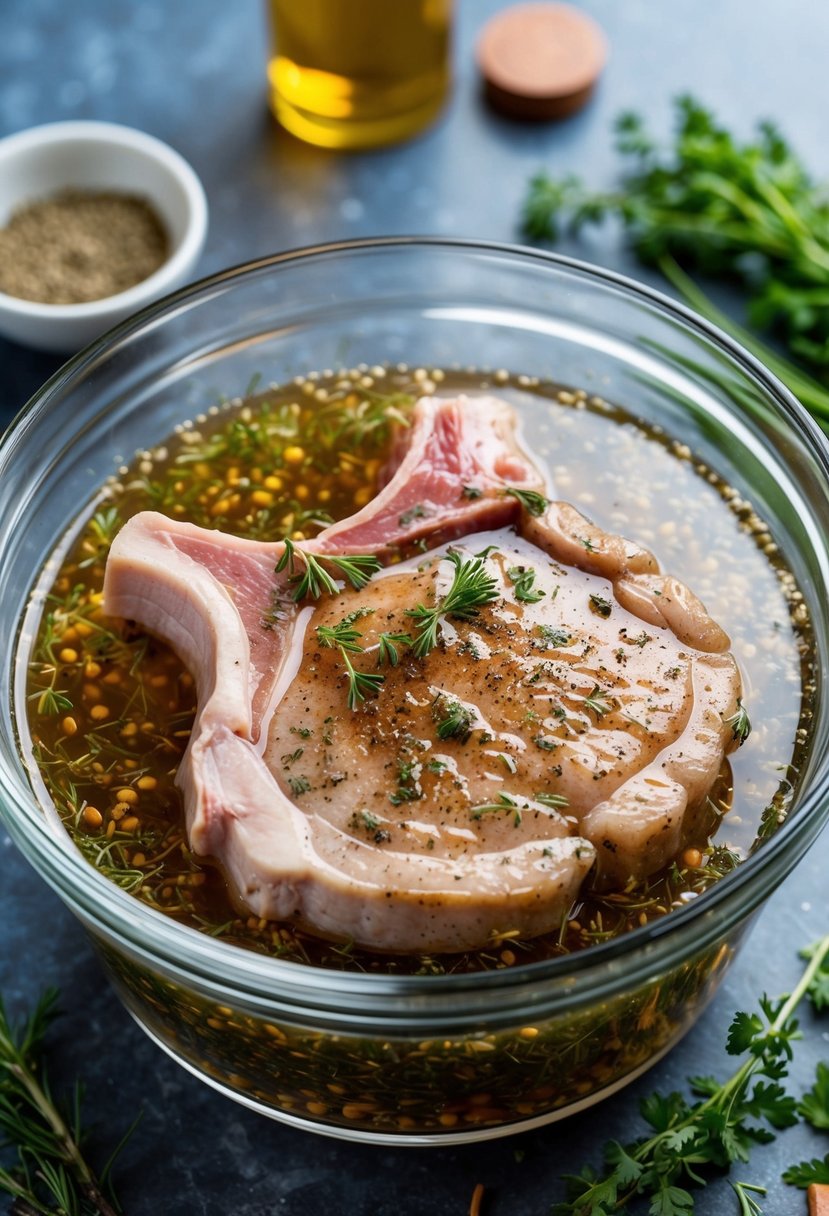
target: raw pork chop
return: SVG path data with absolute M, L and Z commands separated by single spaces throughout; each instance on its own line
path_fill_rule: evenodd
M 619 882 L 659 870 L 680 847 L 735 740 L 727 719 L 736 711 L 741 682 L 725 635 L 687 588 L 661 571 L 652 555 L 592 524 L 566 503 L 547 501 L 544 481 L 518 445 L 511 407 L 493 398 L 419 401 L 383 488 L 368 506 L 301 547 L 325 563 L 325 555 L 380 553 L 388 564 L 363 587 L 296 603 L 289 568 L 275 572 L 286 546 L 248 541 L 145 512 L 127 522 L 111 548 L 105 584 L 105 611 L 136 621 L 172 645 L 196 678 L 200 707 L 180 773 L 192 849 L 220 861 L 238 898 L 258 916 L 295 920 L 319 932 L 390 951 L 453 951 L 479 947 L 500 932 L 536 935 L 557 928 L 596 863 L 604 881 Z M 436 606 L 447 593 L 458 568 L 477 559 L 493 589 L 493 598 L 465 619 L 442 614 L 434 647 L 421 657 L 412 651 L 419 631 L 413 608 Z M 364 688 L 349 708 L 350 673 L 383 678 Z M 416 541 L 429 552 L 404 560 Z

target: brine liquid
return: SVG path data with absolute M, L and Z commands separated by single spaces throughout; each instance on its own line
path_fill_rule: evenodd
M 786 814 L 806 733 L 812 690 L 808 622 L 800 593 L 766 525 L 747 502 L 683 446 L 596 398 L 502 373 L 489 376 L 400 367 L 318 374 L 209 410 L 119 470 L 42 579 L 43 612 L 30 660 L 28 707 L 33 756 L 48 794 L 81 852 L 106 876 L 165 914 L 240 946 L 326 967 L 418 973 L 498 968 L 578 950 L 653 920 L 694 899 L 742 859 Z M 308 539 L 334 519 L 349 516 L 372 497 L 394 425 L 423 393 L 455 394 L 492 391 L 512 403 L 520 416 L 526 448 L 548 473 L 555 496 L 570 501 L 605 530 L 621 533 L 652 550 L 664 568 L 692 588 L 728 633 L 744 679 L 744 699 L 754 727 L 746 743 L 732 755 L 709 799 L 707 824 L 662 873 L 614 892 L 585 892 L 554 935 L 523 941 L 508 926 L 485 949 L 465 955 L 385 957 L 316 938 L 293 925 L 257 919 L 234 904 L 220 868 L 189 853 L 175 775 L 192 728 L 195 706 L 193 680 L 174 654 L 155 640 L 101 614 L 101 591 L 108 545 L 126 518 L 146 508 L 257 540 Z
M 292 133 L 309 142 L 329 148 L 364 148 L 395 142 L 415 134 L 437 114 L 448 88 L 451 0 L 270 0 L 273 52 L 268 66 L 271 106 L 278 120 Z

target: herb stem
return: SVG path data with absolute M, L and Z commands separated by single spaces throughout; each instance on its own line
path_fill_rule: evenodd
M 0 1091 L 5 1109 L 3 1123 L 10 1143 L 18 1143 L 21 1154 L 36 1152 L 37 1176 L 45 1178 L 54 1172 L 56 1161 L 71 1171 L 80 1194 L 94 1207 L 99 1216 L 119 1216 L 119 1212 L 107 1199 L 97 1178 L 83 1156 L 76 1137 L 50 1096 L 46 1082 L 39 1079 L 30 1058 L 40 1046 L 41 1037 L 52 1015 L 54 992 L 45 996 L 17 1041 L 0 1003 Z M 54 1216 L 54 1209 L 43 1206 L 38 1196 L 13 1175 L 0 1169 L 0 1187 L 14 1196 L 13 1211 L 23 1216 Z M 42 1161 L 33 1146 L 37 1145 L 44 1155 Z
M 714 1147 L 728 1128 L 739 1128 L 750 1083 L 755 1073 L 774 1078 L 781 1077 L 781 1059 L 791 1055 L 790 1041 L 799 1036 L 791 1018 L 829 956 L 829 933 L 814 946 L 810 960 L 793 989 L 773 1015 L 767 1001 L 761 1004 L 769 1019 L 765 1030 L 757 1017 L 749 1039 L 742 1041 L 749 1018 L 737 1014 L 735 1042 L 729 1037 L 729 1051 L 750 1053 L 728 1080 L 706 1091 L 710 1096 L 690 1107 L 685 1106 L 680 1116 L 668 1117 L 655 1135 L 625 1149 L 618 1145 L 613 1146 L 623 1165 L 602 1178 L 588 1172 L 571 1179 L 582 1187 L 575 1199 L 553 1210 L 573 1216 L 592 1216 L 623 1211 L 636 1196 L 664 1194 L 666 1187 L 684 1197 L 669 1209 L 671 1213 L 690 1212 L 692 1201 L 689 1194 L 671 1185 L 682 1169 L 691 1181 L 704 1182 L 695 1167 L 711 1163 L 723 1165 Z M 763 1193 L 760 1187 L 746 1182 L 731 1183 L 740 1201 L 742 1216 L 757 1216 L 760 1207 L 746 1192 Z M 788 1122 L 774 1122 L 774 1114 L 765 1114 L 774 1127 L 788 1126 Z M 754 1087 L 752 1102 L 758 1102 L 758 1086 Z M 785 1097 L 780 1089 L 778 1100 Z
M 743 1091 L 754 1073 L 763 1067 L 764 1061 L 761 1054 L 754 1054 L 742 1064 L 720 1088 L 718 1092 L 696 1107 L 687 1117 L 670 1128 L 647 1141 L 632 1156 L 637 1162 L 650 1155 L 658 1144 L 685 1128 L 698 1123 L 701 1112 L 717 1109 L 731 1110 L 736 1099 Z M 774 1038 L 785 1028 L 791 1016 L 806 993 L 812 981 L 829 953 L 829 933 L 818 944 L 810 961 L 791 993 L 784 1002 L 765 1033 L 764 1038 Z

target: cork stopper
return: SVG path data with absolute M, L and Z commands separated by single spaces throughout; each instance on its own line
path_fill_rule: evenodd
M 813 1183 L 807 1188 L 809 1216 L 829 1216 L 829 1185 L 820 1183 Z
M 500 12 L 485 25 L 478 43 L 477 60 L 484 80 L 487 99 L 496 109 L 514 118 L 543 121 L 563 118 L 580 109 L 589 99 L 607 58 L 607 42 L 601 29 L 591 18 L 568 4 L 540 2 L 520 4 Z

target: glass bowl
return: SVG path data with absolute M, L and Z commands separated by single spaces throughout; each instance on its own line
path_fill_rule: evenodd
M 125 1004 L 144 1030 L 175 1059 L 217 1089 L 269 1116 L 325 1134 L 384 1143 L 448 1143 L 507 1134 L 565 1116 L 620 1088 L 657 1060 L 693 1023 L 717 987 L 758 908 L 812 844 L 828 815 L 829 711 L 822 675 L 829 657 L 829 571 L 822 521 L 829 517 L 829 462 L 822 434 L 786 390 L 758 363 L 720 333 L 665 297 L 622 278 L 545 252 L 453 240 L 390 239 L 335 245 L 272 257 L 214 276 L 147 309 L 71 360 L 30 402 L 0 443 L 0 622 L 16 643 L 3 649 L 0 685 L 0 809 L 6 828 L 29 861 L 87 927 Z M 403 976 L 333 972 L 246 952 L 167 919 L 110 883 L 85 862 L 58 824 L 40 783 L 25 763 L 24 662 L 37 615 L 31 593 L 45 560 L 114 469 L 222 396 L 232 397 L 258 372 L 279 383 L 312 369 L 402 362 L 435 367 L 504 368 L 600 393 L 683 442 L 755 506 L 787 557 L 812 618 L 818 686 L 807 751 L 789 815 L 770 840 L 699 899 L 646 926 L 572 956 L 476 974 Z

